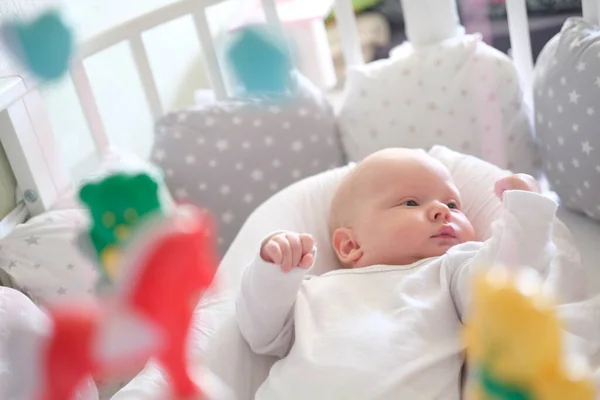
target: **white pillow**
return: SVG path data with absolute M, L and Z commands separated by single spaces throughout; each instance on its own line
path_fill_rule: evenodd
M 416 48 L 408 41 L 393 50 L 389 58 L 353 68 L 348 71 L 344 100 L 340 108 L 338 118 L 342 142 L 349 160 L 357 161 L 380 149 L 392 147 L 429 148 L 438 143 L 455 150 L 474 155 L 502 167 L 538 176 L 541 169 L 539 154 L 534 140 L 530 109 L 525 102 L 516 69 L 509 57 L 483 42 L 480 35 L 463 35 L 427 46 Z
M 78 233 L 86 226 L 88 219 L 84 210 L 58 210 L 48 212 L 35 217 L 17 227 L 0 241 L 0 266 L 13 276 L 19 286 L 41 303 L 45 303 L 72 298 L 88 297 L 92 295 L 97 275 L 97 270 L 90 260 L 79 252 L 74 243 Z

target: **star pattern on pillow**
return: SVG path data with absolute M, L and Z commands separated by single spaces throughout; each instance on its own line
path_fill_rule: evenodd
M 580 19 L 568 19 L 565 24 L 557 40 L 550 41 L 541 53 L 536 67 L 534 85 L 536 113 L 535 119 L 537 135 L 542 145 L 546 173 L 552 186 L 567 207 L 581 212 L 593 219 L 600 219 L 600 165 L 598 161 L 600 114 L 596 112 L 600 99 L 600 40 L 592 36 L 594 31 L 588 23 Z M 582 42 L 586 42 L 586 48 L 582 47 Z
M 247 217 L 258 205 L 281 189 L 298 180 L 344 163 L 344 156 L 338 135 L 337 124 L 329 105 L 320 98 L 300 96 L 275 105 L 247 102 L 240 103 L 228 102 L 218 103 L 206 108 L 186 111 L 186 119 L 177 118 L 182 112 L 167 115 L 157 124 L 155 145 L 150 158 L 164 170 L 166 183 L 179 201 L 190 201 L 211 210 L 219 221 L 220 247 L 224 252 Z
M 92 294 L 97 276 L 97 272 L 92 260 L 80 253 L 75 245 L 75 239 L 82 229 L 86 219 L 83 210 L 70 210 L 68 211 L 51 211 L 31 219 L 26 223 L 19 226 L 2 240 L 2 250 L 0 254 L 0 268 L 4 269 L 14 280 L 19 289 L 25 292 L 41 304 L 45 304 L 68 295 L 86 297 Z
M 507 57 L 483 43 L 478 35 L 466 35 L 460 43 L 435 45 L 415 52 L 405 46 L 388 60 L 360 67 L 350 75 L 347 84 L 347 94 L 339 114 L 339 120 L 343 143 L 350 160 L 357 161 L 382 148 L 398 146 L 427 149 L 437 144 L 474 155 L 505 168 L 514 168 L 521 172 L 536 174 L 541 169 L 539 153 L 532 134 L 528 107 L 523 100 L 523 94 L 515 67 Z

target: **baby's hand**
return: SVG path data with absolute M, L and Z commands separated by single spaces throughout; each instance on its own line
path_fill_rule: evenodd
M 542 192 L 538 183 L 532 176 L 525 174 L 515 174 L 503 178 L 497 181 L 495 185 L 495 193 L 501 200 L 505 191 L 510 190 L 518 190 L 529 191 L 537 193 Z
M 291 232 L 287 232 L 275 235 L 267 240 L 263 245 L 260 252 L 260 256 L 264 261 L 273 263 L 281 266 L 283 272 L 288 272 L 296 267 L 306 269 L 310 268 L 314 262 L 313 247 L 315 242 L 312 236 L 308 234 L 299 234 Z

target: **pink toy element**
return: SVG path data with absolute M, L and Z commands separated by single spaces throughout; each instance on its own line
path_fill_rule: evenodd
M 208 214 L 192 206 L 179 206 L 172 215 L 156 217 L 148 222 L 124 253 L 117 271 L 122 271 L 114 296 L 108 301 L 58 305 L 49 309 L 51 327 L 45 332 L 35 332 L 36 338 L 15 331 L 10 340 L 15 349 L 11 354 L 15 385 L 12 392 L 19 400 L 71 400 L 88 378 L 105 377 L 127 372 L 137 372 L 151 357 L 158 361 L 167 375 L 172 394 L 177 399 L 203 399 L 202 392 L 190 376 L 187 367 L 187 344 L 194 309 L 200 297 L 212 282 L 217 262 L 214 246 L 214 228 Z
M 131 288 L 122 292 L 122 303 L 131 307 L 131 311 L 149 322 L 151 326 L 159 327 L 160 344 L 152 355 L 160 362 L 170 381 L 173 394 L 178 398 L 188 398 L 199 394 L 197 386 L 190 377 L 187 371 L 187 341 L 195 307 L 207 287 L 211 284 L 217 264 L 211 239 L 214 230 L 206 215 L 192 206 L 179 206 L 179 211 L 167 224 L 161 223 L 146 228 L 150 235 L 144 235 L 138 243 L 133 244 L 129 256 L 123 259 L 123 269 L 129 273 L 122 282 L 131 283 Z M 128 272 L 126 266 L 133 265 Z M 146 358 L 142 351 L 141 358 Z

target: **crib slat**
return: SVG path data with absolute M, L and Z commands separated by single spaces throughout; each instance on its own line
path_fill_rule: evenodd
M 525 0 L 506 0 L 507 15 L 512 55 L 515 65 L 524 85 L 525 95 L 525 99 L 530 106 L 532 104 L 533 60 L 531 46 L 531 40 L 529 31 L 526 5 Z
M 583 18 L 587 21 L 593 24 L 600 25 L 600 0 L 582 0 L 582 10 Z
M 107 151 L 109 147 L 109 141 L 101 115 L 92 91 L 90 81 L 82 61 L 77 61 L 72 66 L 70 72 L 80 104 L 81 104 L 86 121 L 90 130 L 97 149 L 101 154 Z
M 364 58 L 362 52 L 356 21 L 351 0 L 336 0 L 334 5 L 337 27 L 339 34 L 346 67 L 360 65 L 364 64 Z
M 277 32 L 283 34 L 283 29 L 282 24 L 279 18 L 276 5 L 275 0 L 261 0 L 262 2 L 263 10 L 265 14 L 266 20 L 269 26 L 273 27 Z
M 205 9 L 203 8 L 194 12 L 194 23 L 197 34 L 202 47 L 202 51 L 209 74 L 209 78 L 217 100 L 226 100 L 228 97 L 222 74 L 220 69 L 218 59 L 207 18 Z
M 137 35 L 129 41 L 131 50 L 133 55 L 146 98 L 148 102 L 154 120 L 156 120 L 163 115 L 163 108 L 161 102 L 160 97 L 152 71 L 148 58 L 145 46 L 141 35 Z

